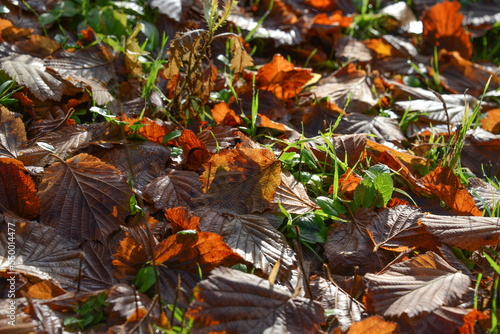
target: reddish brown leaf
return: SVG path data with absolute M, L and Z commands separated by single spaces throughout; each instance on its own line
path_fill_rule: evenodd
M 449 2 L 448 0 L 430 7 L 430 10 L 424 12 L 422 19 L 423 25 L 423 51 L 427 54 L 433 54 L 435 46 L 439 49 L 445 49 L 449 51 L 458 51 L 463 58 L 470 59 L 472 52 L 472 46 L 469 35 L 462 26 L 463 14 L 459 14 L 460 5 L 458 1 Z
M 461 183 L 459 178 L 453 172 L 449 167 L 437 167 L 436 169 L 420 180 L 420 183 L 426 187 L 434 196 L 444 201 L 445 204 L 456 212 L 465 215 L 482 216 L 482 212 L 477 208 L 472 197 Z
M 431 251 L 410 260 L 392 265 L 380 275 L 366 274 L 367 286 L 367 297 L 369 309 L 387 317 L 397 317 L 405 314 L 410 317 L 414 317 L 425 312 L 431 312 L 442 306 L 456 306 L 467 292 L 471 284 L 471 279 L 452 267 L 444 260 Z
M 257 88 L 273 92 L 279 99 L 288 99 L 294 97 L 301 91 L 303 87 L 312 77 L 311 70 L 295 68 L 293 64 L 289 62 L 280 55 L 274 55 L 273 60 L 259 69 L 255 78 L 256 86 Z
M 40 208 L 40 202 L 33 181 L 23 166 L 22 163 L 17 160 L 9 158 L 0 158 L 0 211 L 4 212 L 7 210 L 12 212 L 21 217 L 28 219 L 33 219 L 38 215 Z
M 345 114 L 343 110 L 333 103 L 323 100 L 318 103 L 315 103 L 308 107 L 302 109 L 298 109 L 294 112 L 300 117 L 293 118 L 294 124 L 297 128 L 301 128 L 303 122 L 305 136 L 317 136 L 319 132 L 325 133 L 329 127 L 335 123 L 337 119 L 341 114 Z
M 281 182 L 276 190 L 276 194 L 272 202 L 276 204 L 281 203 L 284 209 L 288 211 L 289 213 L 302 214 L 313 211 L 319 208 L 309 197 L 306 189 L 304 185 L 296 180 L 290 172 L 286 171 L 282 171 L 281 176 Z
M 232 150 L 225 150 L 211 157 L 208 163 L 204 165 L 205 171 L 202 176 L 204 194 L 200 199 L 207 203 L 213 208 L 234 212 L 242 214 L 256 212 L 261 212 L 267 208 L 273 199 L 277 188 L 281 181 L 281 171 L 280 164 L 271 151 L 260 148 L 249 148 L 240 146 Z
M 399 252 L 419 246 L 426 246 L 432 242 L 432 237 L 418 222 L 423 215 L 418 209 L 407 206 L 396 206 L 398 207 L 386 209 L 379 213 L 372 223 L 367 228 L 369 235 L 375 245 L 375 249 L 381 248 Z
M 154 305 L 151 305 L 151 300 L 148 296 L 137 291 L 133 287 L 123 284 L 119 284 L 110 289 L 108 297 L 106 301 L 110 305 L 106 308 L 109 310 L 109 319 L 111 323 L 107 325 L 116 324 L 120 324 L 126 321 L 129 322 L 136 322 L 138 321 L 147 314 L 150 317 L 157 320 L 160 318 L 160 307 L 157 303 L 148 313 L 148 309 Z
M 55 163 L 46 170 L 40 185 L 39 194 L 41 205 L 41 223 L 54 227 L 62 234 L 80 241 L 87 240 L 100 240 L 104 242 L 109 234 L 117 230 L 124 219 L 130 212 L 129 203 L 132 193 L 126 181 L 117 169 L 88 154 L 80 154 L 64 162 Z
M 352 167 L 358 163 L 358 161 L 363 161 L 366 155 L 367 137 L 366 135 L 358 134 L 353 135 L 348 135 L 334 136 L 329 139 L 334 148 L 337 158 L 344 162 L 347 161 L 348 166 Z M 323 138 L 318 138 L 309 144 L 312 152 L 319 162 L 329 164 L 327 165 L 333 166 L 334 162 L 324 149 L 317 148 L 317 146 L 326 147 L 328 145 Z
M 156 246 L 154 253 L 154 261 L 158 264 L 158 268 L 160 276 L 160 283 L 162 290 L 162 298 L 172 304 L 176 299 L 176 291 L 178 284 L 178 275 L 180 275 L 181 281 L 181 295 L 179 299 L 179 305 L 186 307 L 189 301 L 191 295 L 191 291 L 194 286 L 200 279 L 200 271 L 204 274 L 219 266 L 231 266 L 244 261 L 241 257 L 233 252 L 222 240 L 222 237 L 214 233 L 206 232 L 198 232 L 194 234 L 176 234 L 169 237 Z
M 8 109 L 2 106 L 0 109 L 0 156 L 11 158 L 17 158 L 19 151 L 27 142 L 26 133 L 23 122 L 20 115 L 11 113 Z
M 348 170 L 340 177 L 338 182 L 339 186 L 338 190 L 339 194 L 344 196 L 349 199 L 353 199 L 355 189 L 362 180 L 362 178 L 352 170 L 349 167 Z M 333 184 L 329 190 L 329 194 L 333 194 Z
M 475 217 L 453 216 L 441 216 L 429 214 L 421 218 L 420 223 L 424 224 L 427 230 L 438 238 L 441 242 L 464 249 L 471 251 L 475 251 L 484 246 L 500 244 L 500 218 L 494 217 Z
M 182 206 L 187 207 L 194 208 L 196 204 L 194 199 L 202 194 L 200 189 L 202 184 L 199 180 L 199 175 L 193 172 L 187 171 L 181 171 L 173 170 L 167 175 L 156 178 L 144 189 L 144 198 L 149 201 L 153 202 L 157 209 L 164 209 Z
M 184 159 L 183 163 L 186 168 L 190 170 L 196 171 L 202 167 L 209 159 L 211 155 L 203 142 L 201 142 L 191 130 L 182 130 L 182 133 L 178 140 L 184 154 Z
M 378 271 L 384 267 L 392 260 L 391 255 L 387 250 L 379 250 L 373 253 L 374 245 L 368 233 L 366 228 L 371 222 L 376 214 L 366 209 L 360 209 L 355 216 L 353 221 L 348 223 L 338 222 L 330 229 L 325 246 L 325 253 L 328 259 L 332 273 L 342 275 L 353 275 L 356 270 L 358 274 L 362 275 L 369 272 L 374 272 Z
M 324 320 L 323 309 L 319 302 L 300 297 L 292 297 L 290 293 L 256 276 L 225 268 L 219 268 L 214 270 L 208 279 L 202 281 L 195 290 L 195 299 L 188 312 L 188 317 L 194 320 L 192 329 L 193 333 L 224 332 L 230 333 L 244 331 L 248 333 L 311 333 L 319 331 Z
M 172 227 L 172 233 L 176 233 L 183 230 L 196 230 L 200 231 L 199 224 L 199 217 L 191 215 L 187 209 L 183 207 L 175 207 L 177 208 L 169 209 L 165 210 L 165 216 L 167 220 L 171 223 Z
M 488 112 L 486 117 L 482 119 L 481 120 L 482 128 L 494 134 L 500 134 L 500 109 L 493 109 Z
M 236 115 L 234 111 L 231 109 L 229 107 L 224 101 L 214 106 L 212 110 L 212 115 L 216 123 L 220 125 L 233 127 L 242 125 L 244 123 L 240 116 Z
M 229 147 L 233 147 L 238 136 L 236 135 L 237 129 L 227 126 L 219 126 L 209 129 L 205 129 L 201 132 L 197 134 L 198 139 L 203 143 L 210 152 L 216 153 L 220 150 L 225 149 Z
M 372 316 L 361 321 L 353 324 L 349 328 L 346 334 L 388 334 L 399 333 L 399 330 L 397 324 L 391 322 L 385 321 L 382 317 L 376 316 Z
M 172 131 L 172 130 L 168 125 L 164 124 L 160 121 L 156 122 L 144 116 L 139 122 L 139 118 L 133 119 L 126 117 L 128 116 L 123 115 L 123 121 L 124 121 L 130 124 L 125 127 L 128 135 L 132 135 L 132 131 L 129 125 L 137 124 L 138 123 L 144 125 L 136 133 L 150 141 L 155 143 L 162 144 L 163 142 L 163 137 Z
M 295 252 L 291 249 L 283 235 L 276 228 L 279 224 L 273 216 L 245 215 L 242 214 L 238 215 L 233 212 L 224 212 L 221 214 L 206 207 L 201 207 L 195 211 L 195 214 L 200 217 L 200 230 L 216 233 L 222 236 L 223 240 L 231 249 L 245 260 L 253 264 L 256 268 L 260 269 L 269 275 L 279 259 L 281 261 L 279 279 L 282 273 L 285 279 L 289 276 L 289 272 L 296 267 L 296 263 Z

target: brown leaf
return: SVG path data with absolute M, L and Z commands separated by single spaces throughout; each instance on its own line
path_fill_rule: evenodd
M 350 101 L 346 111 L 363 112 L 371 108 L 377 104 L 379 97 L 383 95 L 383 89 L 377 86 L 373 87 L 373 79 L 376 78 L 375 75 L 369 75 L 363 70 L 358 70 L 353 62 L 349 64 L 320 81 L 318 86 L 311 90 L 318 98 L 329 97 L 330 102 L 344 109 L 349 99 Z M 372 87 L 376 89 L 377 95 L 372 91 Z
M 241 73 L 247 67 L 254 65 L 252 57 L 247 53 L 245 49 L 240 36 L 230 35 L 229 39 L 233 42 L 230 44 L 231 52 L 233 53 L 233 57 L 231 59 L 231 64 L 230 69 L 235 71 L 235 73 Z
M 25 219 L 33 219 L 38 216 L 40 208 L 40 202 L 33 181 L 21 163 L 17 160 L 9 158 L 0 158 L 0 211 L 4 212 L 8 210 Z
M 421 218 L 420 223 L 424 225 L 428 231 L 438 238 L 442 242 L 454 246 L 471 251 L 475 251 L 484 246 L 500 244 L 500 218 L 494 217 L 476 217 L 454 216 L 443 216 L 428 214 Z
M 93 291 L 107 289 L 115 284 L 120 283 L 120 280 L 116 278 L 112 255 L 115 251 L 119 242 L 119 238 L 123 236 L 123 232 L 120 232 L 116 234 L 105 243 L 97 241 L 87 241 L 82 246 L 83 256 L 82 267 L 82 271 L 80 279 L 80 287 L 81 291 Z
M 384 143 L 386 141 L 398 143 L 406 140 L 397 121 L 388 117 L 376 116 L 375 117 L 359 113 L 352 113 L 342 118 L 337 128 L 335 129 L 335 133 L 344 134 L 370 134 L 375 135 L 375 138 L 371 137 L 370 138 L 380 143 Z
M 477 208 L 471 196 L 460 181 L 459 177 L 455 175 L 449 167 L 437 167 L 436 169 L 420 180 L 420 183 L 428 189 L 436 197 L 444 201 L 446 205 L 458 213 L 465 215 L 482 216 L 482 212 Z
M 62 234 L 80 241 L 87 240 L 100 240 L 105 242 L 108 235 L 117 230 L 124 219 L 130 213 L 129 202 L 132 193 L 126 181 L 117 169 L 88 154 L 80 154 L 64 162 L 55 163 L 46 170 L 40 185 L 39 194 L 41 205 L 41 223 L 54 227 Z
M 66 291 L 54 283 L 50 280 L 45 280 L 32 285 L 28 288 L 27 295 L 32 298 L 41 299 L 51 299 L 58 296 L 62 295 L 66 293 Z
M 360 276 L 369 272 L 375 272 L 385 267 L 391 260 L 391 254 L 385 250 L 379 250 L 373 253 L 374 245 L 366 229 L 375 216 L 375 214 L 367 209 L 360 209 L 356 214 L 353 221 L 349 223 L 337 222 L 329 231 L 325 247 L 325 253 L 329 261 L 331 271 L 335 274 L 346 275 L 353 275 L 356 270 Z
M 289 272 L 296 267 L 295 260 L 295 252 L 291 249 L 283 235 L 276 229 L 277 223 L 273 217 L 262 216 L 249 214 L 244 215 L 231 212 L 225 212 L 221 214 L 206 207 L 201 207 L 195 211 L 195 214 L 200 217 L 200 230 L 216 233 L 222 236 L 223 240 L 231 249 L 245 260 L 253 264 L 256 268 L 260 269 L 269 274 L 279 259 L 281 263 L 280 273 L 288 277 Z
M 207 149 L 204 143 L 199 140 L 194 133 L 190 130 L 182 130 L 182 133 L 178 140 L 180 145 L 182 148 L 184 156 L 183 164 L 187 169 L 191 170 L 196 171 L 202 167 L 210 158 L 211 154 Z
M 77 279 L 79 272 L 80 252 L 78 248 L 78 244 L 69 240 L 65 237 L 60 236 L 54 228 L 48 227 L 35 222 L 28 222 L 24 223 L 16 224 L 15 244 L 16 254 L 13 263 L 13 268 L 18 272 L 25 276 L 33 276 L 43 280 L 51 279 L 57 284 L 65 289 L 70 288 L 76 288 Z M 11 259 L 8 258 L 8 239 L 12 240 L 12 236 L 8 234 L 8 229 L 4 229 L 0 235 L 0 270 L 5 271 L 9 270 L 9 263 Z
M 141 319 L 136 318 L 138 313 L 142 315 L 148 313 L 147 311 L 151 306 L 151 299 L 146 295 L 137 291 L 133 287 L 123 284 L 113 286 L 110 290 L 106 302 L 110 305 L 106 308 L 109 312 L 109 318 L 113 323 L 118 324 L 128 321 L 135 322 Z M 160 308 L 157 303 L 149 314 L 150 317 L 157 319 L 160 317 Z
M 132 119 L 128 117 L 124 115 L 122 117 L 125 122 L 130 124 L 124 127 L 128 135 L 130 135 L 133 133 L 129 125 L 137 124 L 141 124 L 145 126 L 140 127 L 136 133 L 151 142 L 159 144 L 163 144 L 163 140 L 164 136 L 171 132 L 171 129 L 165 124 L 160 121 L 156 122 L 144 116 L 139 122 L 139 118 Z
M 297 128 L 301 128 L 303 123 L 305 135 L 309 137 L 313 136 L 317 136 L 319 132 L 325 133 L 329 127 L 334 124 L 340 115 L 345 112 L 333 103 L 321 100 L 319 103 L 315 103 L 308 107 L 302 109 L 298 109 L 294 112 L 302 117 L 293 118 L 294 124 Z
M 16 43 L 16 47 L 17 47 L 20 53 L 25 53 L 30 55 L 36 57 L 44 58 L 49 56 L 61 47 L 61 45 L 48 37 L 39 35 L 30 35 L 29 39 L 20 41 Z
M 239 332 L 243 327 L 247 333 L 262 333 L 266 332 L 287 333 L 310 333 L 319 331 L 324 320 L 323 309 L 319 303 L 302 297 L 292 297 L 289 292 L 278 287 L 258 277 L 227 268 L 219 268 L 214 270 L 208 279 L 202 281 L 195 290 L 195 299 L 188 312 L 188 317 L 194 320 L 192 333 L 227 332 Z
M 183 206 L 193 208 L 196 206 L 195 199 L 202 194 L 200 189 L 202 184 L 198 178 L 198 174 L 188 171 L 182 171 L 172 170 L 168 175 L 159 177 L 153 180 L 144 190 L 144 198 L 154 204 L 157 209 L 164 209 Z
M 335 310 L 335 317 L 341 330 L 345 333 L 351 324 L 360 321 L 367 316 L 366 308 L 359 302 L 333 283 L 328 281 L 322 277 L 314 275 L 316 276 L 311 277 L 310 282 L 311 287 L 315 300 L 319 301 L 325 310 Z
M 282 171 L 281 176 L 281 184 L 277 187 L 275 196 L 272 203 L 276 204 L 281 203 L 284 209 L 290 213 L 298 214 L 302 214 L 319 209 L 318 205 L 311 200 L 308 195 L 305 187 L 302 183 L 298 182 L 290 172 L 286 171 Z
M 352 167 L 358 163 L 358 161 L 363 161 L 366 155 L 367 136 L 363 134 L 357 134 L 353 135 L 348 135 L 334 136 L 329 139 L 335 150 L 335 154 L 341 161 L 345 162 L 347 157 L 347 163 L 349 167 Z M 314 155 L 322 164 L 326 163 L 328 165 L 333 166 L 334 162 L 324 149 L 316 148 L 319 146 L 328 147 L 328 145 L 323 138 L 315 138 L 315 141 L 310 142 L 311 150 Z
M 491 109 L 493 110 L 489 110 L 485 118 L 481 119 L 482 128 L 494 134 L 500 134 L 500 109 Z
M 224 101 L 215 105 L 212 109 L 212 115 L 216 123 L 220 125 L 227 126 L 235 127 L 236 126 L 243 125 L 244 123 L 241 117 L 235 114 L 234 110 L 230 109 L 228 105 Z
M 172 227 L 172 233 L 176 233 L 183 230 L 196 230 L 200 231 L 199 224 L 199 217 L 191 215 L 187 209 L 182 207 L 178 207 L 174 208 L 165 210 L 165 216 L 167 220 L 171 223 Z
M 301 91 L 303 87 L 312 77 L 311 70 L 295 68 L 293 64 L 289 62 L 280 55 L 274 55 L 273 60 L 259 69 L 255 78 L 256 88 L 273 92 L 279 99 L 288 99 L 294 97 Z
M 59 101 L 63 95 L 64 87 L 63 81 L 59 79 L 55 76 L 47 72 L 42 59 L 32 57 L 26 54 L 24 55 L 13 55 L 2 59 L 0 67 L 10 78 L 15 79 L 18 84 L 27 87 L 40 101 L 44 101 L 48 99 Z
M 27 142 L 26 133 L 22 119 L 20 115 L 12 113 L 6 108 L 2 106 L 0 109 L 0 156 L 11 158 L 17 158 L 18 154 L 20 150 Z
M 422 49 L 425 54 L 433 54 L 435 46 L 439 49 L 445 49 L 449 51 L 458 51 L 463 58 L 470 59 L 472 54 L 472 44 L 469 35 L 462 26 L 463 14 L 459 14 L 460 4 L 456 1 L 451 2 L 445 1 L 442 3 L 436 4 L 423 14 L 422 18 L 423 26 L 423 45 Z
M 376 316 L 372 316 L 358 322 L 352 324 L 346 334 L 388 334 L 399 333 L 399 330 L 397 324 L 391 322 L 385 321 L 382 317 Z
M 144 189 L 148 185 L 155 179 L 161 176 L 164 176 L 167 170 L 166 166 L 170 160 L 171 149 L 162 145 L 150 142 L 133 142 L 129 144 L 117 144 L 111 149 L 107 148 L 94 150 L 90 151 L 91 154 L 101 159 L 102 161 L 119 169 L 126 178 L 132 180 L 132 186 L 135 192 L 141 194 Z
M 203 185 L 202 190 L 206 193 L 199 198 L 213 208 L 243 214 L 263 211 L 269 206 L 280 183 L 281 168 L 279 162 L 271 151 L 261 148 L 248 148 L 240 146 L 235 149 L 222 151 L 212 156 L 208 163 L 204 164 L 205 170 L 201 178 Z
M 477 178 L 468 178 L 468 185 L 467 189 L 471 195 L 472 195 L 478 209 L 482 211 L 486 209 L 487 213 L 490 209 L 489 213 L 495 207 L 500 199 L 500 190 L 494 187 L 493 184 L 486 182 L 481 179 Z
M 219 126 L 209 129 L 205 129 L 201 132 L 197 134 L 198 139 L 203 143 L 210 152 L 215 153 L 226 148 L 233 147 L 238 136 L 236 135 L 237 129 L 227 126 Z
M 372 223 L 367 227 L 368 233 L 375 245 L 375 249 L 381 248 L 399 252 L 419 246 L 425 246 L 432 242 L 432 236 L 418 223 L 423 214 L 418 209 L 407 206 L 399 206 L 386 209 L 379 213 Z
M 453 268 L 444 260 L 431 251 L 410 260 L 392 265 L 380 275 L 366 274 L 367 286 L 367 297 L 369 309 L 387 317 L 397 317 L 405 314 L 411 318 L 426 312 L 431 312 L 442 306 L 456 306 L 467 292 L 471 284 L 470 278 Z
M 36 143 L 44 143 L 52 145 L 54 148 L 54 153 L 62 159 L 64 159 L 88 145 L 92 137 L 91 133 L 86 130 L 84 126 L 78 125 L 72 120 L 65 122 L 59 126 L 44 133 L 42 129 L 41 135 L 37 137 L 35 141 L 30 141 L 29 146 L 20 150 L 18 158 L 26 165 L 40 166 L 42 167 L 58 160 L 47 151 L 38 145 Z

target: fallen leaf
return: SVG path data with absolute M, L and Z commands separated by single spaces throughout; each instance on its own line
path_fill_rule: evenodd
M 171 223 L 172 227 L 172 233 L 176 233 L 183 230 L 196 230 L 200 231 L 199 224 L 199 217 L 194 216 L 190 214 L 188 210 L 182 207 L 178 207 L 174 208 L 165 210 L 165 216 L 167 220 Z
M 130 213 L 129 202 L 132 193 L 126 181 L 117 168 L 106 164 L 97 158 L 86 154 L 80 154 L 64 162 L 56 163 L 47 168 L 40 184 L 39 193 L 41 206 L 40 215 L 42 224 L 56 228 L 58 232 L 76 240 L 99 240 L 105 242 L 108 235 L 117 230 L 124 219 Z
M 492 217 L 441 216 L 437 215 L 427 214 L 420 219 L 420 223 L 424 225 L 429 232 L 438 238 L 441 242 L 464 249 L 471 251 L 475 251 L 484 246 L 500 244 L 500 218 Z
M 54 283 L 50 280 L 45 280 L 32 285 L 28 288 L 27 295 L 32 298 L 41 299 L 51 299 L 66 293 L 66 291 Z
M 351 324 L 356 323 L 367 317 L 367 313 L 365 307 L 359 302 L 333 283 L 328 281 L 322 277 L 314 275 L 309 281 L 315 300 L 319 301 L 325 311 L 334 311 L 334 316 L 341 330 L 345 333 Z
M 0 109 L 0 156 L 11 158 L 17 158 L 19 152 L 27 142 L 26 132 L 20 115 L 12 113 L 6 108 L 2 106 Z
M 15 79 L 18 84 L 27 87 L 40 101 L 44 101 L 48 99 L 60 101 L 62 97 L 64 89 L 63 81 L 59 79 L 55 76 L 47 72 L 42 59 L 32 57 L 28 55 L 13 55 L 2 59 L 0 67 L 10 78 Z
M 320 208 L 309 197 L 305 187 L 302 183 L 298 182 L 290 172 L 286 171 L 282 171 L 281 176 L 281 184 L 277 187 L 275 196 L 272 203 L 276 204 L 280 203 L 287 212 L 297 214 L 302 214 L 313 211 Z
M 295 68 L 293 64 L 289 62 L 280 55 L 275 55 L 272 61 L 259 69 L 255 78 L 255 82 L 256 88 L 273 92 L 279 99 L 288 99 L 293 97 L 300 93 L 303 87 L 312 77 L 311 70 Z
M 17 160 L 9 158 L 0 158 L 0 209 L 2 212 L 9 211 L 17 215 L 26 219 L 33 219 L 38 216 L 40 208 L 40 201 L 33 181 L 21 163 Z
M 382 317 L 376 316 L 372 316 L 352 324 L 348 329 L 347 334 L 386 334 L 399 333 L 398 324 L 386 321 Z
M 201 207 L 195 211 L 195 215 L 200 217 L 200 230 L 216 233 L 222 236 L 223 240 L 231 249 L 245 260 L 251 263 L 257 268 L 268 274 L 269 274 L 279 259 L 281 263 L 280 270 L 280 275 L 287 277 L 290 271 L 296 267 L 296 262 L 295 253 L 288 244 L 285 237 L 276 228 L 277 225 L 274 217 L 269 217 L 250 214 L 243 215 L 232 212 L 225 212 L 221 214 L 212 210 L 208 207 Z
M 494 134 L 500 134 L 500 109 L 493 109 L 488 111 L 485 118 L 481 119 L 482 128 Z
M 218 126 L 211 129 L 205 129 L 201 132 L 197 134 L 199 140 L 204 143 L 209 152 L 216 153 L 221 150 L 234 146 L 235 142 L 238 137 L 236 134 L 237 130 L 235 128 L 228 126 Z
M 471 285 L 471 279 L 452 267 L 444 260 L 431 251 L 406 261 L 389 266 L 382 274 L 377 275 L 368 273 L 364 276 L 367 281 L 367 291 L 366 296 L 368 303 L 368 308 L 386 317 L 397 317 L 405 315 L 411 318 L 426 312 L 431 312 L 442 306 L 454 306 L 459 304 Z
M 458 178 L 449 167 L 437 167 L 436 169 L 420 180 L 420 183 L 428 189 L 436 197 L 444 201 L 445 204 L 456 212 L 465 215 L 482 216 L 482 212 L 477 208 L 471 196 L 462 184 Z
M 194 133 L 190 130 L 182 130 L 182 133 L 178 140 L 179 144 L 182 148 L 184 156 L 183 164 L 185 168 L 191 170 L 196 171 L 202 167 L 210 158 L 211 154 L 207 149 L 204 143 L 199 140 Z
M 334 226 L 330 228 L 325 246 L 325 254 L 328 259 L 331 272 L 340 275 L 352 275 L 356 272 L 360 275 L 370 272 L 375 272 L 385 267 L 392 259 L 391 255 L 387 250 L 380 249 L 374 253 L 374 245 L 367 231 L 367 227 L 375 217 L 376 214 L 367 209 L 360 209 L 352 221 L 348 223 L 340 222 L 336 222 Z
M 205 171 L 201 178 L 203 184 L 202 189 L 205 193 L 199 199 L 216 209 L 233 211 L 242 214 L 264 211 L 270 204 L 281 181 L 281 170 L 279 161 L 275 157 L 273 152 L 262 148 L 248 148 L 240 146 L 232 150 L 225 150 L 212 156 L 210 160 L 204 165 Z
M 423 14 L 422 18 L 423 26 L 423 44 L 422 49 L 424 54 L 433 54 L 435 46 L 439 49 L 445 49 L 449 51 L 458 51 L 463 58 L 470 59 L 472 55 L 472 44 L 469 35 L 462 26 L 463 14 L 459 14 L 460 3 L 456 1 L 445 1 L 442 3 L 436 4 Z
M 187 171 L 183 171 L 171 170 L 167 175 L 156 178 L 149 183 L 144 190 L 144 199 L 153 203 L 157 209 L 162 209 L 178 207 L 182 206 L 192 208 L 196 206 L 195 198 L 199 197 L 202 193 L 200 189 L 202 184 L 198 179 L 199 175 L 193 172 Z
M 375 136 L 373 139 L 379 143 L 383 143 L 386 141 L 398 143 L 406 140 L 406 138 L 402 132 L 400 127 L 397 121 L 388 117 L 376 116 L 375 117 L 359 113 L 352 113 L 342 118 L 338 126 L 335 130 L 335 133 L 344 134 L 371 134 Z
M 277 332 L 281 333 L 314 332 L 319 331 L 324 320 L 323 309 L 319 302 L 300 297 L 292 297 L 289 292 L 278 287 L 258 277 L 227 268 L 219 268 L 214 270 L 208 279 L 202 281 L 195 290 L 195 299 L 187 313 L 188 317 L 194 320 L 192 328 L 193 333 L 224 332 L 235 332 L 245 328 L 247 333 L 264 333 Z M 245 298 L 241 298 L 243 291 Z

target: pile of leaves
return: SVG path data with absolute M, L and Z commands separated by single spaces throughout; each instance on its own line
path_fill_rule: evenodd
M 218 1 L 138 0 L 129 2 L 61 0 L 4 1 L 0 5 L 0 312 L 0 329 L 6 333 L 52 333 L 81 331 L 115 333 L 301 332 L 356 333 L 497 333 L 500 242 L 500 148 L 500 97 L 499 8 L 495 1 L 480 3 L 438 1 L 264 0 L 250 3 L 229 1 L 219 7 Z M 8 311 L 14 303 L 15 319 Z

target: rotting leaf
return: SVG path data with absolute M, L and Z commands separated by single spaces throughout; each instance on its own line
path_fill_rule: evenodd
M 431 312 L 442 306 L 453 306 L 458 305 L 467 292 L 471 284 L 471 280 L 469 276 L 463 274 L 452 267 L 443 259 L 432 252 L 429 252 L 406 261 L 392 265 L 381 274 L 366 274 L 368 308 L 386 317 L 398 317 L 404 314 L 411 318 L 426 312 Z
M 80 241 L 87 240 L 100 240 L 104 242 L 109 234 L 117 230 L 130 211 L 129 202 L 132 193 L 125 180 L 118 169 L 106 164 L 97 158 L 86 154 L 80 154 L 64 162 L 55 163 L 46 170 L 39 187 L 39 194 L 41 205 L 40 215 L 42 224 L 56 228 L 58 232 Z
M 192 329 L 193 333 L 224 332 L 234 332 L 246 327 L 248 333 L 264 333 L 277 332 L 281 333 L 314 332 L 319 331 L 324 320 L 323 309 L 319 302 L 300 297 L 292 297 L 289 292 L 258 277 L 227 268 L 218 268 L 213 271 L 209 278 L 201 282 L 195 290 L 195 299 L 188 311 L 188 317 L 194 320 Z M 241 298 L 243 291 L 245 298 Z
M 216 209 L 231 211 L 242 214 L 264 211 L 270 204 L 281 181 L 281 170 L 279 162 L 271 151 L 261 148 L 249 148 L 240 146 L 235 149 L 222 151 L 218 154 L 213 155 L 209 161 L 204 165 L 205 171 L 201 178 L 205 194 L 201 196 L 200 200 Z
M 8 210 L 25 219 L 33 219 L 38 216 L 40 205 L 40 201 L 36 194 L 35 184 L 21 163 L 17 160 L 9 158 L 0 158 L 0 211 L 4 212 Z

